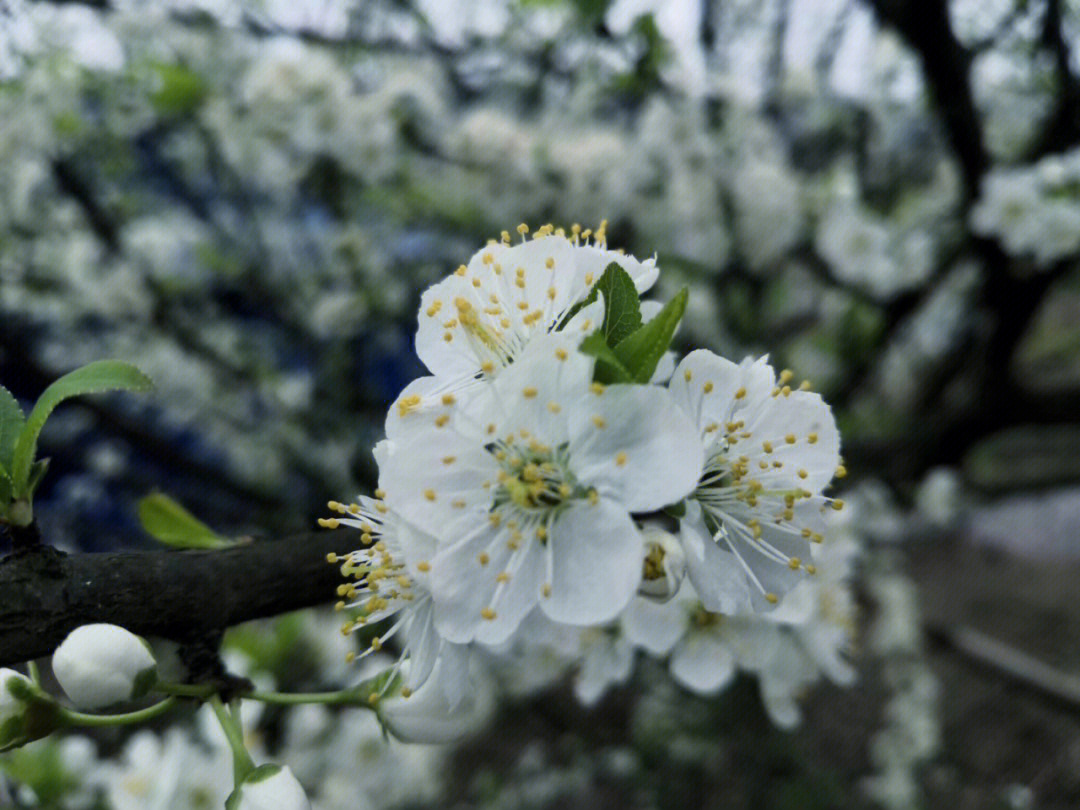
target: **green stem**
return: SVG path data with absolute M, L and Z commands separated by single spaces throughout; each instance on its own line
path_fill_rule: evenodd
M 238 789 L 245 777 L 256 767 L 243 741 L 243 733 L 238 720 L 225 706 L 218 694 L 212 694 L 208 701 L 224 732 L 233 754 L 234 786 Z
M 282 705 L 323 704 L 366 705 L 366 701 L 362 700 L 355 690 L 340 690 L 331 692 L 301 693 L 255 692 L 244 695 L 245 699 L 254 700 L 269 704 Z
M 36 661 L 32 660 L 27 662 L 27 668 L 29 676 L 33 683 L 38 687 L 42 687 L 42 681 L 40 671 Z
M 166 712 L 176 703 L 176 699 L 170 696 L 157 703 L 139 710 L 122 714 L 106 715 L 87 714 L 60 707 L 60 716 L 66 725 L 88 727 L 103 727 L 139 723 L 156 717 Z

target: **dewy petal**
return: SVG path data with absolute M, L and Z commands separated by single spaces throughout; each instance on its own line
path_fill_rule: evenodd
M 494 527 L 484 520 L 484 524 L 472 533 L 443 546 L 432 561 L 432 577 L 436 627 L 444 638 L 456 643 L 466 643 L 475 639 L 491 645 L 505 641 L 539 600 L 544 571 L 541 543 L 536 537 L 523 535 L 515 541 L 512 531 L 504 526 Z
M 736 661 L 732 650 L 712 628 L 691 631 L 674 651 L 670 661 L 670 671 L 675 680 L 687 688 L 697 693 L 705 694 L 719 692 L 734 678 Z
M 638 385 L 612 385 L 579 401 L 571 413 L 570 422 L 571 439 L 570 450 L 575 472 L 581 481 L 618 500 L 632 512 L 649 512 L 676 502 L 692 492 L 702 472 L 703 448 L 694 427 L 682 412 L 675 408 L 667 391 L 661 387 Z
M 629 603 L 641 580 L 644 543 L 640 532 L 622 504 L 601 496 L 595 503 L 576 502 L 559 515 L 552 527 L 545 551 L 552 575 L 550 594 L 540 600 L 541 610 L 554 621 L 577 625 L 595 624 L 610 621 Z

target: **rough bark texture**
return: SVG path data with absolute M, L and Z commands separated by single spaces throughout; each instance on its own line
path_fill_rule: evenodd
M 247 544 L 220 551 L 164 551 L 68 555 L 44 546 L 0 559 L 0 667 L 50 655 L 67 634 L 78 625 L 96 622 L 116 623 L 139 635 L 159 637 L 190 644 L 237 623 L 332 601 L 341 576 L 337 567 L 326 562 L 327 553 L 348 551 L 351 539 L 346 533 L 329 531 Z

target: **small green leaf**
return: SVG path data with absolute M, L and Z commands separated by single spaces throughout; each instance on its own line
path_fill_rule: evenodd
M 571 307 L 561 321 L 558 328 L 562 328 L 584 307 L 597 301 L 598 295 L 603 294 L 605 313 L 601 329 L 609 346 L 614 346 L 641 326 L 640 299 L 632 280 L 626 271 L 615 261 L 608 265 L 598 281 L 593 286 L 586 297 Z
M 598 330 L 582 340 L 578 350 L 597 359 L 594 368 L 593 381 L 608 384 L 633 382 L 633 376 L 626 368 L 608 345 L 602 331 Z
M 631 381 L 643 384 L 649 382 L 663 354 L 668 350 L 676 329 L 685 311 L 688 299 L 688 291 L 685 287 L 661 309 L 653 319 L 616 345 L 613 350 L 614 355 L 631 375 Z
M 0 472 L 6 472 L 11 470 L 14 451 L 16 440 L 25 420 L 24 415 L 16 399 L 6 388 L 0 385 Z
M 145 391 L 153 387 L 150 379 L 132 365 L 118 361 L 107 360 L 94 362 L 63 376 L 54 382 L 42 393 L 18 435 L 14 448 L 11 472 L 15 497 L 23 497 L 28 491 L 27 486 L 36 450 L 38 436 L 49 415 L 63 400 L 80 395 L 115 390 Z
M 167 545 L 180 548 L 218 549 L 233 545 L 232 541 L 222 537 L 189 512 L 179 503 L 168 495 L 158 492 L 145 496 L 138 502 L 137 511 L 139 519 L 145 531 L 159 541 Z
M 180 116 L 193 112 L 203 101 L 207 94 L 207 86 L 200 75 L 183 65 L 160 63 L 154 66 L 158 82 L 158 89 L 150 95 L 150 102 L 158 112 L 167 116 Z

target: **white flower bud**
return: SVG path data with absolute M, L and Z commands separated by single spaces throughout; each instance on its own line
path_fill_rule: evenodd
M 146 643 L 137 636 L 118 626 L 109 624 L 83 625 L 71 632 L 55 652 L 53 658 L 53 671 L 58 681 L 71 700 L 81 708 L 98 708 L 139 697 L 147 692 L 156 680 L 156 663 Z
M 0 668 L 0 751 L 11 745 L 16 745 L 26 741 L 24 721 L 27 705 L 19 693 L 29 691 L 32 687 L 32 682 L 20 673 L 8 668 Z
M 239 789 L 239 801 L 235 804 L 236 810 L 310 810 L 311 805 L 302 786 L 288 767 L 275 765 L 266 765 L 257 768 L 249 774 Z
M 674 535 L 655 526 L 647 525 L 642 528 L 642 534 L 645 541 L 645 557 L 643 567 L 643 577 L 638 590 L 639 594 L 659 602 L 666 602 L 677 592 L 686 572 L 685 554 L 679 541 Z
M 21 716 L 24 710 L 25 704 L 16 694 L 21 684 L 29 688 L 32 684 L 28 678 L 14 670 L 7 668 L 0 668 L 0 727 L 13 717 Z M 8 684 L 13 680 L 17 682 L 14 684 Z M 14 690 L 10 687 L 14 686 Z

